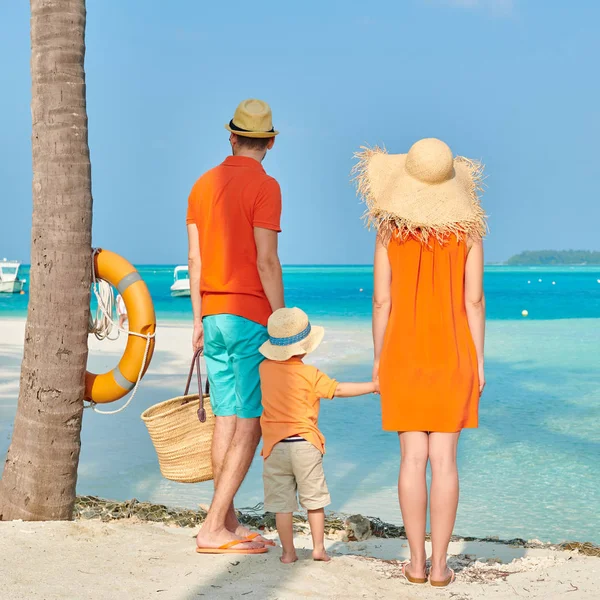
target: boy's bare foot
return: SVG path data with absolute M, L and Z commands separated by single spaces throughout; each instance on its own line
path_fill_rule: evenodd
M 285 564 L 291 564 L 297 561 L 298 559 L 295 550 L 294 551 L 290 553 L 284 552 L 286 551 L 283 552 L 281 558 L 280 556 L 280 561 Z
M 312 553 L 313 561 L 327 562 L 331 561 L 331 557 L 329 556 L 325 550 L 325 548 L 322 548 L 318 549 L 314 549 Z

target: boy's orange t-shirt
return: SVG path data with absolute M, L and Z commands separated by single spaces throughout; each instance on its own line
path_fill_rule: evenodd
M 217 314 L 234 314 L 265 325 L 272 311 L 259 277 L 257 266 L 257 253 L 254 235 L 254 227 L 280 231 L 281 205 L 281 192 L 278 182 L 267 174 L 260 162 L 248 157 L 230 156 L 220 165 L 212 169 L 200 177 L 193 187 L 188 199 L 187 224 L 195 224 L 198 230 L 201 259 L 201 275 L 202 317 Z
M 263 439 L 262 456 L 266 459 L 276 444 L 287 437 L 297 435 L 302 437 L 324 453 L 325 438 L 318 428 L 318 418 L 321 398 L 330 399 L 334 397 L 337 381 L 330 378 L 313 366 L 304 364 L 300 358 L 293 357 L 287 361 L 281 362 L 266 360 L 260 364 L 260 371 L 263 411 L 260 421 Z

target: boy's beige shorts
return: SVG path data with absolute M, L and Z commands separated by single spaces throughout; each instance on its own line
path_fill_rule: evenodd
M 297 511 L 298 507 L 297 496 L 301 506 L 308 510 L 316 510 L 329 505 L 331 501 L 325 478 L 322 464 L 323 455 L 312 443 L 305 441 L 300 442 L 280 442 L 274 446 L 272 452 L 264 461 L 264 469 L 263 473 L 265 500 L 264 507 L 266 512 L 285 513 Z

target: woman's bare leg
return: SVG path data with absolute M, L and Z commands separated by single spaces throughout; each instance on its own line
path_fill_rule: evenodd
M 455 521 L 458 504 L 459 492 L 459 483 L 456 459 L 458 442 L 460 433 L 444 433 L 432 432 L 429 436 L 429 457 L 432 473 L 430 497 L 430 517 L 432 550 L 430 578 L 435 581 L 443 581 L 451 574 L 446 565 L 447 552 Z
M 429 449 L 428 434 L 424 432 L 399 432 L 401 451 L 401 462 L 398 488 L 400 505 L 405 529 L 409 544 L 411 557 L 410 564 L 406 568 L 408 574 L 415 578 L 422 578 L 426 577 L 425 566 L 426 557 L 425 550 L 425 539 L 427 508 L 427 496 L 426 471 Z

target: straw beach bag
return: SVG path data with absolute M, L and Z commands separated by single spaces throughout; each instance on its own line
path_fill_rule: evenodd
M 166 479 L 183 483 L 196 483 L 213 479 L 211 447 L 215 422 L 215 418 L 210 404 L 208 380 L 203 394 L 200 367 L 201 348 L 194 353 L 184 395 L 157 404 L 147 409 L 141 416 L 146 425 L 158 456 L 161 473 Z M 188 394 L 195 366 L 198 384 L 198 394 Z

